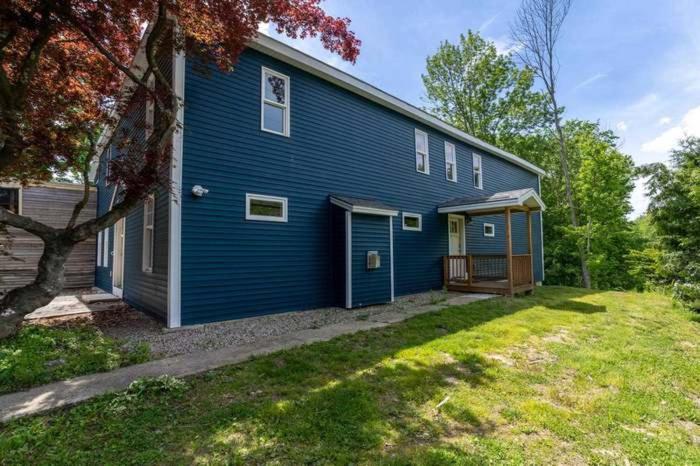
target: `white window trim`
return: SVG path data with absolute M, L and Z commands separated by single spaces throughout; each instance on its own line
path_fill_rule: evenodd
M 260 116 L 261 130 L 273 134 L 290 137 L 290 80 L 289 76 L 283 74 L 263 66 L 261 69 L 261 112 Z M 283 79 L 285 83 L 285 104 L 283 105 L 275 101 L 265 99 L 265 77 L 266 73 Z M 284 132 L 279 132 L 265 128 L 264 123 L 264 119 L 265 105 L 266 103 L 284 110 Z
M 483 164 L 483 160 L 480 154 L 472 153 L 472 181 L 476 172 L 474 161 L 477 159 L 479 160 L 479 185 L 474 184 L 474 187 L 478 189 L 483 189 L 483 179 L 484 175 Z
M 458 180 L 457 169 L 457 163 L 456 148 L 455 144 L 445 141 L 445 172 L 447 181 L 455 182 L 455 184 Z M 454 162 L 449 162 L 447 158 L 448 154 L 448 147 L 452 147 L 452 153 L 454 157 Z M 449 172 L 448 168 L 451 163 L 454 167 L 453 171 L 454 177 L 452 180 L 449 176 Z
M 97 238 L 97 259 L 96 257 L 97 266 L 100 267 L 102 266 L 102 262 L 103 240 L 103 232 L 99 230 Z
M 0 185 L 0 188 L 11 189 L 18 189 L 18 210 L 17 215 L 23 215 L 23 188 L 20 184 L 16 183 L 8 183 L 6 184 Z
M 108 228 L 104 230 L 103 241 L 103 259 L 102 261 L 103 267 L 109 267 L 109 232 L 109 228 Z
M 484 223 L 483 226 L 483 235 L 486 237 L 495 237 L 495 228 L 494 224 L 490 223 Z M 491 229 L 491 234 L 487 233 L 487 227 L 490 227 Z
M 146 97 L 145 129 L 145 141 L 149 139 L 153 132 L 153 128 L 155 121 L 155 103 L 153 99 L 149 93 Z M 152 73 L 148 78 L 147 85 L 149 90 L 152 91 L 155 89 L 155 77 Z
M 288 199 L 285 197 L 281 197 L 246 193 L 246 220 L 273 222 L 281 222 L 286 223 L 288 220 Z M 283 216 L 281 217 L 264 216 L 251 214 L 250 209 L 251 200 L 256 200 L 280 202 L 282 203 Z
M 412 231 L 422 231 L 422 215 L 420 214 L 413 213 L 407 212 L 403 212 L 402 215 L 402 228 L 403 230 Z M 406 216 L 407 217 L 412 218 L 417 218 L 418 220 L 418 227 L 410 227 L 406 226 L 405 221 Z
M 155 233 L 155 196 L 151 193 L 144 202 L 143 212 L 144 211 L 142 239 L 142 271 L 148 273 L 152 273 L 153 269 L 154 259 Z M 146 257 L 146 252 L 145 248 L 146 242 L 146 236 L 147 230 L 151 230 L 149 254 L 149 257 Z M 152 215 L 152 223 L 147 225 L 148 212 L 147 207 L 147 203 L 151 203 Z
M 419 155 L 417 142 L 420 134 L 425 137 L 425 171 L 419 170 L 417 160 L 415 161 L 416 171 L 423 174 L 430 175 L 430 167 L 429 144 L 429 138 L 428 133 L 418 129 L 415 129 L 414 136 L 414 147 L 415 151 L 414 158 L 417 159 L 418 153 Z

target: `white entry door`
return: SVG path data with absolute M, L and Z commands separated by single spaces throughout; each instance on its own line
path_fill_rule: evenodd
M 461 216 L 451 215 L 448 217 L 449 247 L 449 256 L 463 256 L 466 254 L 465 239 L 465 219 Z M 467 279 L 466 261 L 450 261 L 450 279 Z
M 125 228 L 125 219 L 121 218 L 114 226 L 114 239 L 113 260 L 113 285 L 112 294 L 118 297 L 123 297 L 124 263 L 124 250 Z

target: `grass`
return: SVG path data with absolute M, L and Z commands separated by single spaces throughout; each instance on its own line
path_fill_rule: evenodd
M 43 464 L 336 464 L 359 463 L 407 464 L 589 464 L 700 464 L 700 323 L 661 295 L 614 292 L 590 292 L 566 288 L 542 288 L 533 296 L 513 300 L 500 299 L 454 307 L 417 317 L 403 323 L 267 356 L 186 380 L 186 387 L 166 381 L 105 397 L 68 409 L 0 426 L 0 462 Z M 173 390 L 158 390 L 160 385 L 177 387 Z
M 11 392 L 80 375 L 111 370 L 123 366 L 143 362 L 149 359 L 149 352 L 147 346 L 138 346 L 134 348 L 122 348 L 120 342 L 104 336 L 100 331 L 87 325 L 53 328 L 35 325 L 30 325 L 22 328 L 18 334 L 8 340 L 0 341 L 0 393 Z

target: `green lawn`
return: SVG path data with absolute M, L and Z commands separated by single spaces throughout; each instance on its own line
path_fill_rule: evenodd
M 134 348 L 122 348 L 120 342 L 104 336 L 100 331 L 88 325 L 65 326 L 57 328 L 53 328 L 34 325 L 29 325 L 22 328 L 19 333 L 10 339 L 0 341 L 0 394 L 25 389 L 30 387 L 89 373 L 107 371 L 126 365 L 143 362 L 149 359 L 148 347 L 142 346 Z
M 700 321 L 692 314 L 673 307 L 667 298 L 653 294 L 594 292 L 563 288 L 543 288 L 534 296 L 512 300 L 500 299 L 450 308 L 387 327 L 268 356 L 188 380 L 185 390 L 177 384 L 142 384 L 125 394 L 114 395 L 45 416 L 16 421 L 0 428 L 0 462 L 43 464 L 186 464 L 301 464 L 305 463 L 464 464 L 502 463 L 613 464 L 700 464 Z M 159 393 L 160 385 L 175 387 Z

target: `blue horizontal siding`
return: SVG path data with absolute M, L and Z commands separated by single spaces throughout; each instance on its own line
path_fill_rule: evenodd
M 442 287 L 441 257 L 448 253 L 447 216 L 437 214 L 437 205 L 451 198 L 529 187 L 537 189 L 537 176 L 515 165 L 454 140 L 411 119 L 258 52 L 246 50 L 233 73 L 223 73 L 212 67 L 206 75 L 193 70 L 192 61 L 187 60 L 183 176 L 183 193 L 200 183 L 211 191 L 203 198 L 184 197 L 182 204 L 182 320 L 186 324 L 327 306 L 337 302 L 335 266 L 328 195 L 338 192 L 357 197 L 372 196 L 402 211 L 423 214 L 423 231 L 402 231 L 400 218 L 394 218 L 395 288 L 397 296 Z M 267 133 L 260 130 L 260 90 L 262 65 L 290 76 L 291 138 Z M 245 221 L 245 193 L 265 194 L 289 198 L 289 218 L 287 223 Z M 430 176 L 415 171 L 414 128 L 429 133 Z M 455 142 L 459 181 L 455 183 L 445 180 L 444 141 Z M 483 156 L 484 190 L 476 190 L 471 183 L 472 151 Z M 539 243 L 539 228 L 533 238 Z
M 390 241 L 390 217 L 358 214 L 352 214 L 352 307 L 358 307 L 387 302 L 391 302 Z M 367 270 L 367 251 L 377 251 L 381 259 L 381 266 L 377 269 Z

